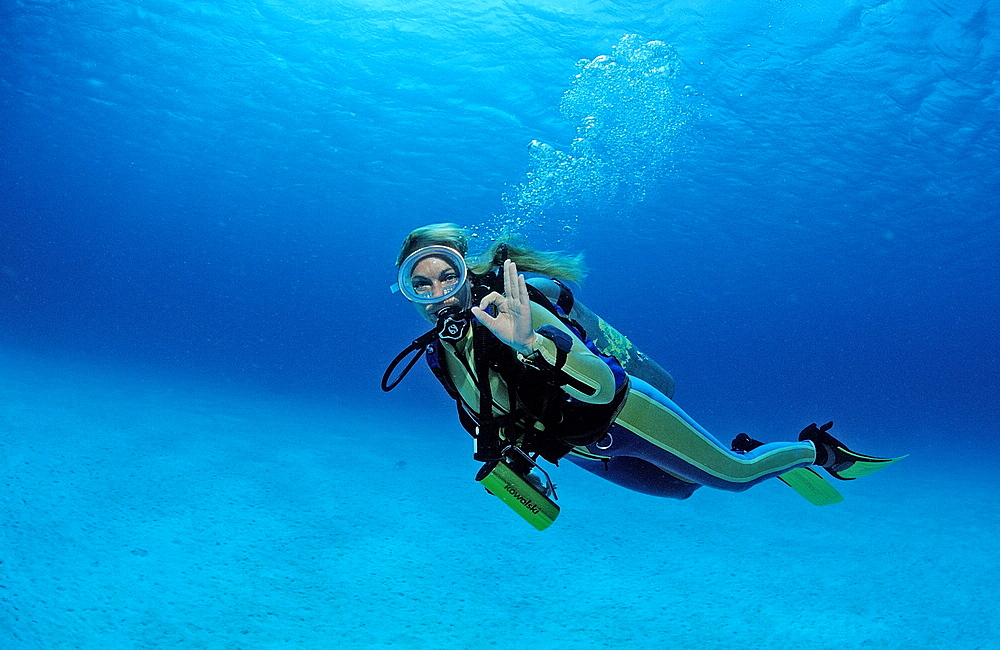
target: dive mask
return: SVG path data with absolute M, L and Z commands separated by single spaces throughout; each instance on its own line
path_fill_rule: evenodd
M 390 288 L 394 292 L 401 292 L 407 300 L 416 304 L 427 305 L 439 303 L 455 295 L 465 284 L 468 273 L 465 261 L 459 252 L 446 246 L 434 245 L 416 250 L 401 263 L 397 275 L 397 282 Z M 449 267 L 437 277 L 426 277 L 414 274 L 414 270 L 420 263 L 430 258 L 436 258 L 444 261 Z M 442 288 L 439 294 L 435 296 L 435 281 Z

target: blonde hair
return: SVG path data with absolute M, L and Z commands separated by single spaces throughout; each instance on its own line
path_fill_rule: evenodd
M 506 245 L 508 258 L 515 262 L 519 271 L 539 274 L 576 283 L 581 283 L 587 273 L 582 252 L 574 256 L 555 251 L 540 251 L 530 247 L 522 236 L 506 231 L 482 253 L 470 259 L 468 255 L 469 237 L 467 230 L 453 223 L 436 223 L 415 229 L 405 238 L 396 262 L 397 267 L 413 252 L 426 246 L 441 245 L 455 249 L 465 257 L 470 271 L 476 274 L 486 273 L 498 263 L 497 257 L 501 247 Z

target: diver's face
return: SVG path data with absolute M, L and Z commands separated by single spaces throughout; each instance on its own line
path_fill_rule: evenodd
M 461 276 L 458 270 L 441 257 L 430 256 L 415 264 L 410 278 L 411 284 L 415 291 L 422 296 L 435 297 L 449 295 L 444 300 L 431 304 L 423 305 L 414 303 L 418 311 L 430 322 L 436 323 L 438 312 L 447 307 L 457 306 L 462 309 L 467 308 L 470 297 L 468 285 L 456 288 Z

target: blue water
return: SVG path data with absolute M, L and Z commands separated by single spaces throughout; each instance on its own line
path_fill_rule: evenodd
M 910 479 L 929 476 L 944 487 L 961 457 L 988 475 L 998 418 L 1000 185 L 1000 7 L 985 1 L 634 1 L 416 2 L 88 0 L 80 2 L 0 1 L 0 345 L 12 356 L 118 368 L 122 378 L 151 375 L 177 387 L 199 385 L 343 406 L 360 421 L 433 421 L 420 435 L 464 460 L 468 441 L 451 420 L 449 400 L 421 369 L 388 398 L 377 387 L 385 363 L 425 327 L 389 288 L 399 242 L 413 227 L 446 219 L 467 225 L 483 242 L 506 226 L 521 230 L 537 247 L 585 251 L 591 274 L 577 295 L 676 376 L 678 404 L 721 439 L 745 429 L 768 439 L 788 439 L 807 423 L 834 419 L 841 434 L 879 453 L 914 453 Z M 112 645 L 149 648 L 159 643 L 128 634 L 123 622 Z M 103 647 L 97 632 L 47 647 Z M 955 647 L 998 647 L 973 633 Z M 23 619 L 12 626 L 25 647 L 34 647 Z M 402 637 L 400 645 L 435 647 L 426 637 Z M 472 480 L 456 483 L 451 499 L 475 490 Z M 737 594 L 721 581 L 712 594 Z M 247 647 L 279 647 L 259 637 Z M 996 518 L 979 531 L 996 536 Z M 780 645 L 780 634 L 754 643 Z

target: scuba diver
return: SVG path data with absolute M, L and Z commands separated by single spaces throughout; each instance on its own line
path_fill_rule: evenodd
M 539 463 L 541 459 L 557 465 L 563 458 L 618 485 L 652 495 L 686 500 L 701 485 L 739 493 L 767 479 L 778 478 L 816 506 L 840 502 L 844 497 L 813 468 L 820 467 L 836 479 L 853 480 L 888 466 L 901 458 L 881 458 L 855 453 L 829 433 L 832 423 L 804 427 L 796 442 L 761 443 L 742 432 L 726 447 L 673 403 L 674 382 L 671 376 L 621 334 L 576 300 L 565 282 L 580 282 L 585 274 L 581 254 L 575 257 L 532 249 L 515 237 L 503 236 L 478 257 L 468 260 L 468 235 L 456 224 L 443 223 L 417 228 L 406 237 L 397 260 L 398 274 L 393 290 L 401 292 L 434 327 L 397 355 L 382 377 L 382 389 L 392 391 L 424 353 L 434 374 L 456 403 L 460 422 L 474 439 L 474 458 L 484 464 L 475 479 L 540 531 L 550 525 L 559 513 L 553 481 Z M 409 356 L 406 365 L 393 380 L 392 373 Z

